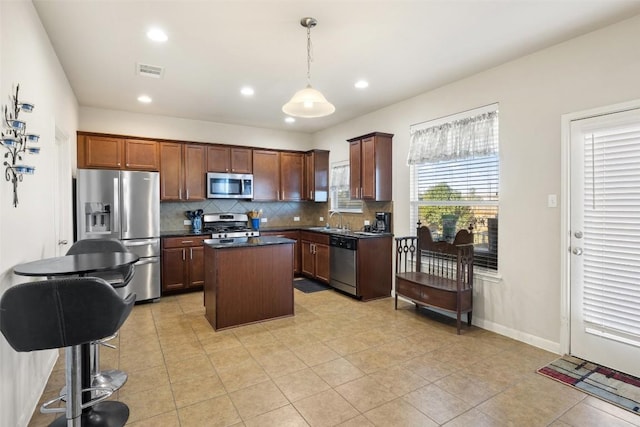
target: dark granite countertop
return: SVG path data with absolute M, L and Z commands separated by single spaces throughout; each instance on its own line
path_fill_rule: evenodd
M 295 243 L 295 240 L 280 237 L 270 236 L 262 236 L 258 237 L 241 238 L 229 239 L 209 239 L 204 241 L 204 244 L 216 249 L 220 249 L 242 247 L 253 247 L 283 244 L 291 244 Z
M 376 238 L 380 237 L 393 236 L 393 233 L 374 233 L 361 231 L 345 230 L 334 228 L 328 228 L 320 226 L 278 226 L 276 227 L 261 227 L 259 231 L 264 232 L 295 231 L 310 231 L 324 234 L 337 235 L 359 238 Z M 207 233 L 195 233 L 187 228 L 183 230 L 170 230 L 161 232 L 161 237 L 177 237 L 200 236 L 204 237 L 211 236 Z

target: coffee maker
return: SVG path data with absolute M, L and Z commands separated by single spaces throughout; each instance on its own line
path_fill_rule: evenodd
M 376 232 L 383 233 L 381 232 L 390 233 L 391 231 L 391 212 L 376 212 L 375 217 L 374 228 Z

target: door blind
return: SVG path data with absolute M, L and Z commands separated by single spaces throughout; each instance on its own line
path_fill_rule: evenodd
M 584 252 L 584 289 L 583 302 L 584 318 L 587 332 L 611 338 L 640 347 L 640 125 L 635 125 L 608 129 L 584 136 Z

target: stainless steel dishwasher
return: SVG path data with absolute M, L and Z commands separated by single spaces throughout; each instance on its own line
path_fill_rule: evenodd
M 357 238 L 344 236 L 332 235 L 330 237 L 330 285 L 334 288 L 353 295 L 357 295 Z

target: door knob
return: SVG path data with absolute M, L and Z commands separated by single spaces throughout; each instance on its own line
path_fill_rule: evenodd
M 583 237 L 583 233 L 580 231 L 576 231 L 574 234 L 575 237 L 579 239 Z
M 577 248 L 573 248 L 572 253 L 575 255 L 581 255 L 583 252 L 582 248 L 576 247 Z
M 64 245 L 68 244 L 68 241 L 66 240 L 59 240 L 58 243 L 60 245 Z

